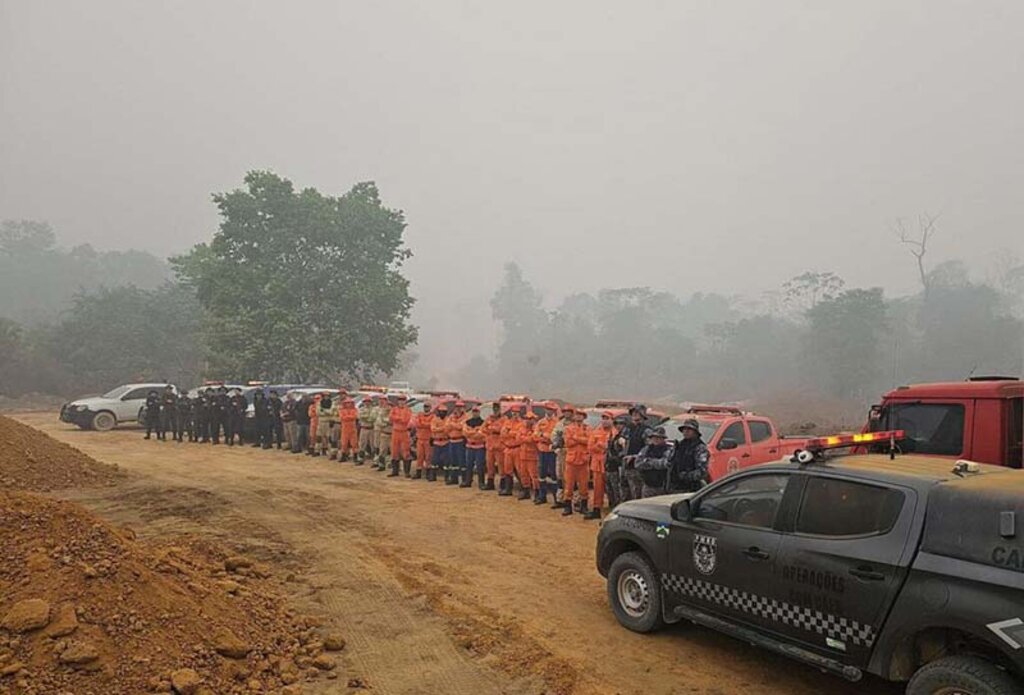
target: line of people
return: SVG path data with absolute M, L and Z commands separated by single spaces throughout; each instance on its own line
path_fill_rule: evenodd
M 370 395 L 359 407 L 346 391 L 285 395 L 254 391 L 252 447 L 275 448 L 362 465 L 368 464 L 389 476 L 431 481 L 443 479 L 446 484 L 483 490 L 541 505 L 549 503 L 566 517 L 578 512 L 588 519 L 599 519 L 606 500 L 611 508 L 624 501 L 674 492 L 696 490 L 707 483 L 709 451 L 701 439 L 697 420 L 687 420 L 680 426 L 681 440 L 671 441 L 662 427 L 649 428 L 644 405 L 631 407 L 626 423 L 616 423 L 613 412 L 604 412 L 597 427 L 587 426 L 585 411 L 550 401 L 503 408 L 495 402 L 485 418 L 479 408 L 456 400 L 450 412 L 443 404 L 434 409 L 428 404 L 414 414 L 405 395 Z M 160 440 L 169 432 L 178 441 L 219 443 L 221 430 L 228 445 L 242 444 L 247 402 L 241 393 L 220 387 L 200 390 L 197 397 L 177 396 L 169 387 L 162 395 L 152 391 L 146 405 L 146 439 L 154 430 Z

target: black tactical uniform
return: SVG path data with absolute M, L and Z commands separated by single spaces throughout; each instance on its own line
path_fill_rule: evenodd
M 153 432 L 155 431 L 158 438 L 162 438 L 160 415 L 160 397 L 156 390 L 151 390 L 147 396 L 145 404 L 145 418 L 146 430 L 145 439 L 150 439 Z
M 248 403 L 245 397 L 241 393 L 235 392 L 228 400 L 226 438 L 229 446 L 233 446 L 236 438 L 240 446 L 243 442 L 243 430 L 245 415 Z
M 172 433 L 172 439 L 177 437 L 177 396 L 171 388 L 168 386 L 160 397 L 160 430 L 158 433 L 158 439 L 165 440 L 168 432 Z
M 199 441 L 203 443 L 209 442 L 210 432 L 210 398 L 207 389 L 200 389 L 193 404 L 193 419 L 196 438 L 194 441 Z
M 676 442 L 666 485 L 669 492 L 694 492 L 700 489 L 709 482 L 708 471 L 710 452 L 700 436 L 699 421 L 690 417 L 678 429 L 685 434 L 685 430 L 690 429 L 697 435 L 692 437 L 686 437 Z
M 177 405 L 177 420 L 178 428 L 176 434 L 175 439 L 180 442 L 184 441 L 186 434 L 190 442 L 195 441 L 195 432 L 193 412 L 193 402 L 187 395 L 183 394 L 178 398 Z
M 271 416 L 269 404 L 262 390 L 258 390 L 253 393 L 254 423 L 255 429 L 253 447 L 261 447 L 265 449 L 270 448 L 270 436 Z
M 210 403 L 210 426 L 213 445 L 218 445 L 220 442 L 220 434 L 223 429 L 226 438 L 227 430 L 228 397 L 225 387 L 220 387 L 212 397 Z
M 282 416 L 283 403 L 279 395 L 276 391 L 271 391 L 268 406 L 270 410 L 270 431 L 277 448 L 281 450 L 284 439 L 284 422 Z M 270 443 L 270 439 L 267 440 L 268 447 Z
M 666 441 L 664 428 L 658 427 L 652 431 L 650 441 L 638 454 L 635 461 L 635 470 L 639 473 L 643 484 L 641 498 L 647 498 L 665 494 L 668 490 L 669 473 L 671 468 L 674 454 L 674 446 Z

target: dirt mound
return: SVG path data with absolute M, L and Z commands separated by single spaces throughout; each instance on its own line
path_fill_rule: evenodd
M 117 482 L 123 475 L 116 467 L 100 463 L 74 448 L 51 438 L 34 429 L 0 415 L 0 488 L 11 490 L 48 491 L 62 488 L 103 485 Z
M 94 694 L 173 692 L 195 695 L 218 693 L 299 693 L 304 681 L 338 677 L 338 656 L 326 650 L 345 646 L 339 636 L 318 634 L 316 619 L 299 616 L 285 608 L 276 587 L 263 568 L 245 557 L 231 556 L 198 540 L 185 539 L 172 546 L 150 547 L 134 539 L 131 532 L 113 527 L 77 505 L 24 492 L 0 492 L 0 653 L 0 692 L 33 694 L 56 693 Z

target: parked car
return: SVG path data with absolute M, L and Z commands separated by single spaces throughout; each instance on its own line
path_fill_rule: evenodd
M 61 421 L 77 425 L 82 428 L 103 431 L 111 430 L 119 424 L 132 423 L 143 423 L 144 407 L 147 395 L 152 389 L 162 393 L 168 384 L 161 382 L 154 383 L 136 383 L 119 386 L 100 396 L 82 398 L 64 404 L 61 408 L 59 417 Z M 172 385 L 177 394 L 177 388 Z
M 755 646 L 856 682 L 867 672 L 892 681 L 909 681 L 907 695 L 1010 695 L 1024 692 L 1024 548 L 1019 521 L 1024 517 L 1024 473 L 997 466 L 931 456 L 855 455 L 821 460 L 810 453 L 815 446 L 845 446 L 871 440 L 872 433 L 815 439 L 792 460 L 741 470 L 696 493 L 666 495 L 620 504 L 604 521 L 597 540 L 597 569 L 605 577 L 613 614 L 625 628 L 648 633 L 666 623 L 685 621 L 716 630 Z M 904 433 L 879 432 L 877 441 L 883 445 Z

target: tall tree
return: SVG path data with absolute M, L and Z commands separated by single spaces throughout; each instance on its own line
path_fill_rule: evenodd
M 207 317 L 204 327 L 210 374 L 225 378 L 297 379 L 310 381 L 355 379 L 376 371 L 388 373 L 396 370 L 401 352 L 416 341 L 417 331 L 408 321 L 413 302 L 400 266 L 412 254 L 404 247 L 403 236 L 406 225 L 403 212 L 384 207 L 374 182 L 358 183 L 342 196 L 327 196 L 312 188 L 296 191 L 292 182 L 269 171 L 252 171 L 245 176 L 245 188 L 213 196 L 223 220 L 211 243 L 198 245 L 188 254 L 171 260 L 180 280 L 194 286 Z
M 502 328 L 502 339 L 499 348 L 500 378 L 504 387 L 532 388 L 539 381 L 541 369 L 547 369 L 549 365 L 541 365 L 545 354 L 543 342 L 548 323 L 548 313 L 541 307 L 542 295 L 524 278 L 521 268 L 513 261 L 504 266 L 503 280 L 491 300 L 492 315 Z
M 839 397 L 863 396 L 875 392 L 884 373 L 881 346 L 881 340 L 886 327 L 886 307 L 881 288 L 847 290 L 832 299 L 820 302 L 806 313 L 809 321 L 805 345 L 805 356 L 809 364 L 816 368 L 812 372 L 817 382 L 826 385 L 830 394 Z

